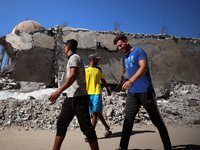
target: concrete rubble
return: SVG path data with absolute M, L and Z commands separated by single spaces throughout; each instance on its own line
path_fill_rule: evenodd
M 123 82 L 129 78 L 124 64 L 124 54 L 120 51 L 117 48 L 113 43 L 113 39 L 118 35 L 122 34 L 126 35 L 129 40 L 129 43 L 134 47 L 140 47 L 144 49 L 147 54 L 149 67 L 151 71 L 152 81 L 155 86 L 160 86 L 172 79 L 172 77 L 191 83 L 200 83 L 199 73 L 200 75 L 200 66 L 199 68 L 200 61 L 199 57 L 200 53 L 200 39 L 196 38 L 190 38 L 176 37 L 172 35 L 151 35 L 132 33 L 128 33 L 117 31 L 95 31 L 84 29 L 60 26 L 56 26 L 51 28 L 45 29 L 42 26 L 39 30 L 31 32 L 19 32 L 16 30 L 5 36 L 0 37 L 0 45 L 2 48 L 0 56 L 0 66 L 4 68 L 0 72 L 0 77 L 8 76 L 10 78 L 19 81 L 40 82 L 45 83 L 47 87 L 55 87 L 55 75 L 57 78 L 61 70 L 65 70 L 68 59 L 64 51 L 64 43 L 70 39 L 76 39 L 78 42 L 78 48 L 77 52 L 81 57 L 85 65 L 88 65 L 88 56 L 93 53 L 97 53 L 101 57 L 101 61 L 99 62 L 99 66 L 103 70 L 104 76 L 108 84 L 114 84 L 116 85 Z M 7 55 L 5 66 L 2 66 L 3 58 Z M 29 24 L 29 21 L 24 21 Z M 39 26 L 41 25 L 35 22 Z
M 55 104 L 51 104 L 48 100 L 50 94 L 56 91 L 58 83 L 62 83 L 61 77 L 66 73 L 64 72 L 68 59 L 64 52 L 64 43 L 69 39 L 75 39 L 79 42 L 77 52 L 81 57 L 86 66 L 88 63 L 88 55 L 92 53 L 97 53 L 101 58 L 99 65 L 102 69 L 106 80 L 109 86 L 115 87 L 111 96 L 107 96 L 105 90 L 103 90 L 103 103 L 104 105 L 103 114 L 106 120 L 111 126 L 122 125 L 124 119 L 126 99 L 127 93 L 119 90 L 122 83 L 124 83 L 128 78 L 124 63 L 124 56 L 113 44 L 113 40 L 117 35 L 122 34 L 126 35 L 131 45 L 142 48 L 146 51 L 148 58 L 148 62 L 151 72 L 152 79 L 157 98 L 157 103 L 166 124 L 171 125 L 179 125 L 184 126 L 200 124 L 200 82 L 199 77 L 200 69 L 199 65 L 200 61 L 199 57 L 200 51 L 200 39 L 194 38 L 186 38 L 176 37 L 172 35 L 150 35 L 112 31 L 93 31 L 85 29 L 78 29 L 62 26 L 57 26 L 47 29 L 37 22 L 33 21 L 26 21 L 21 23 L 14 28 L 12 33 L 5 36 L 0 37 L 0 46 L 2 47 L 0 57 L 0 67 L 3 68 L 0 72 L 0 129 L 4 129 L 5 127 L 16 126 L 22 127 L 26 130 L 32 129 L 37 130 L 56 130 L 56 121 L 61 109 L 62 103 L 65 97 L 65 93 L 60 96 Z M 136 126 L 152 124 L 149 117 L 144 108 L 141 108 L 135 119 Z M 75 117 L 68 128 L 73 129 L 79 127 L 78 121 Z M 5 66 L 2 66 L 4 56 L 6 55 Z M 180 78 L 182 82 L 176 80 Z M 166 83 L 170 83 L 168 86 Z
M 51 104 L 48 100 L 49 95 L 55 91 L 56 91 L 56 88 L 46 88 L 43 83 L 29 82 L 16 82 L 10 79 L 4 79 L 0 78 L 0 86 L 2 90 L 0 92 L 0 128 L 2 131 L 5 127 L 16 126 L 24 128 L 24 130 L 28 130 L 32 129 L 37 130 L 48 130 L 55 131 L 57 118 L 60 112 L 63 100 L 65 98 L 64 93 L 60 96 L 55 104 Z M 157 96 L 157 103 L 164 121 L 167 125 L 173 125 L 190 126 L 200 124 L 200 86 L 193 84 L 185 84 L 181 82 L 173 82 L 170 90 L 160 87 L 155 88 Z M 111 96 L 106 95 L 104 88 L 103 90 L 103 114 L 106 120 L 110 126 L 119 126 L 123 124 L 124 115 L 125 111 L 125 107 L 127 92 L 118 91 L 120 92 L 113 91 Z M 149 116 L 144 108 L 141 108 L 135 119 L 136 124 L 134 125 L 137 127 L 141 125 L 149 125 L 153 123 L 150 120 Z M 76 116 L 70 124 L 69 128 L 72 129 L 79 127 L 78 120 L 77 122 Z M 97 124 L 101 124 L 100 120 Z M 166 96 L 168 92 L 169 93 L 167 98 Z

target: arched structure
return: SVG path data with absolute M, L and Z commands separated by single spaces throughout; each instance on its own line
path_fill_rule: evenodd
M 41 24 L 35 21 L 29 20 L 22 22 L 17 25 L 13 30 L 12 32 L 13 34 L 17 34 L 18 35 L 20 33 L 24 32 L 28 33 L 36 31 L 43 30 L 45 29 Z

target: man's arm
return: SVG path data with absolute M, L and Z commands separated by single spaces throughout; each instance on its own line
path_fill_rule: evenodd
M 133 83 L 143 76 L 148 70 L 147 60 L 140 60 L 139 63 L 140 67 L 137 71 L 128 81 L 123 84 L 122 89 L 122 90 L 126 90 L 125 91 L 130 89 Z
M 73 84 L 76 79 L 77 69 L 78 68 L 70 68 L 70 74 L 63 85 L 55 92 L 50 96 L 49 100 L 53 103 L 55 103 L 57 99 L 64 90 L 65 90 Z
M 104 87 L 106 87 L 108 95 L 109 95 L 110 97 L 111 93 L 108 87 L 105 79 L 103 77 L 101 80 L 102 84 L 103 82 Z

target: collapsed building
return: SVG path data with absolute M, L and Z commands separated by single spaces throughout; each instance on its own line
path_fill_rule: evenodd
M 200 39 L 194 38 L 185 38 L 166 35 L 151 35 L 127 33 L 116 31 L 93 31 L 85 29 L 76 29 L 69 27 L 61 26 L 57 26 L 47 29 L 45 29 L 39 22 L 27 20 L 17 25 L 10 34 L 0 37 L 0 44 L 2 48 L 0 60 L 0 67 L 2 67 L 4 52 L 7 54 L 5 65 L 1 71 L 1 77 L 7 76 L 12 79 L 19 81 L 41 82 L 46 84 L 47 87 L 52 87 L 56 85 L 55 76 L 59 79 L 64 74 L 67 61 L 67 57 L 64 52 L 64 43 L 70 39 L 76 39 L 78 42 L 78 48 L 77 52 L 82 58 L 85 65 L 89 63 L 88 56 L 92 53 L 97 53 L 101 58 L 99 65 L 102 69 L 107 83 L 113 85 L 118 85 L 124 82 L 128 77 L 124 63 L 124 54 L 117 50 L 116 46 L 113 44 L 113 40 L 117 35 L 122 34 L 126 35 L 130 44 L 134 47 L 141 47 L 146 51 L 154 87 L 158 86 L 165 85 L 173 79 L 184 81 L 190 83 L 200 83 L 199 73 L 200 75 Z
M 40 23 L 33 21 L 26 21 L 19 24 L 13 29 L 12 33 L 0 38 L 0 44 L 2 48 L 0 56 L 0 67 L 3 68 L 0 72 L 0 77 L 7 77 L 0 79 L 0 130 L 3 130 L 4 127 L 14 125 L 23 127 L 27 130 L 31 128 L 36 130 L 41 129 L 56 130 L 56 119 L 60 112 L 62 103 L 64 98 L 64 94 L 62 94 L 54 105 L 50 104 L 48 99 L 49 95 L 57 89 L 55 88 L 45 88 L 56 86 L 55 76 L 60 82 L 60 77 L 65 74 L 65 69 L 67 61 L 67 57 L 64 52 L 64 43 L 69 39 L 76 39 L 79 43 L 77 53 L 82 57 L 84 64 L 89 64 L 88 57 L 90 53 L 97 53 L 101 58 L 99 64 L 103 71 L 105 78 L 109 84 L 118 86 L 128 78 L 124 63 L 124 54 L 117 50 L 115 45 L 113 45 L 113 39 L 120 34 L 125 34 L 128 38 L 131 45 L 135 47 L 142 47 L 146 52 L 148 57 L 148 61 L 154 86 L 157 98 L 157 103 L 164 120 L 167 125 L 193 125 L 200 124 L 200 86 L 192 83 L 200 83 L 199 73 L 200 75 L 200 39 L 182 38 L 166 35 L 148 35 L 109 31 L 109 32 L 92 31 L 84 29 L 77 29 L 61 26 L 56 26 L 46 30 Z M 111 125 L 121 125 L 124 119 L 125 107 L 127 93 L 122 91 L 118 92 L 113 91 L 111 96 L 107 96 L 103 87 L 103 103 L 104 107 L 103 114 L 107 122 Z M 136 117 L 135 122 L 144 125 L 152 124 L 148 115 L 144 108 L 142 107 Z M 70 128 L 76 128 L 79 126 L 76 116 L 71 123 Z M 171 82 L 174 78 L 176 82 L 172 82 L 171 90 L 169 92 L 168 86 L 162 86 Z M 5 65 L 2 67 L 4 55 L 7 54 Z M 190 84 L 182 84 L 182 80 Z M 14 81 L 23 81 L 17 83 Z

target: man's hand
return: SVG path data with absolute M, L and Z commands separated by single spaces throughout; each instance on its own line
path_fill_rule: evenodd
M 122 90 L 126 91 L 130 91 L 129 90 L 131 87 L 133 83 L 129 80 L 123 84 L 122 89 Z
M 57 91 L 55 92 L 49 97 L 49 101 L 52 101 L 50 102 L 55 103 L 57 99 L 60 95 L 60 93 L 61 92 Z
M 102 77 L 101 81 L 106 89 L 107 89 L 107 93 L 110 97 L 111 95 L 111 93 L 109 89 L 105 79 L 103 78 Z

